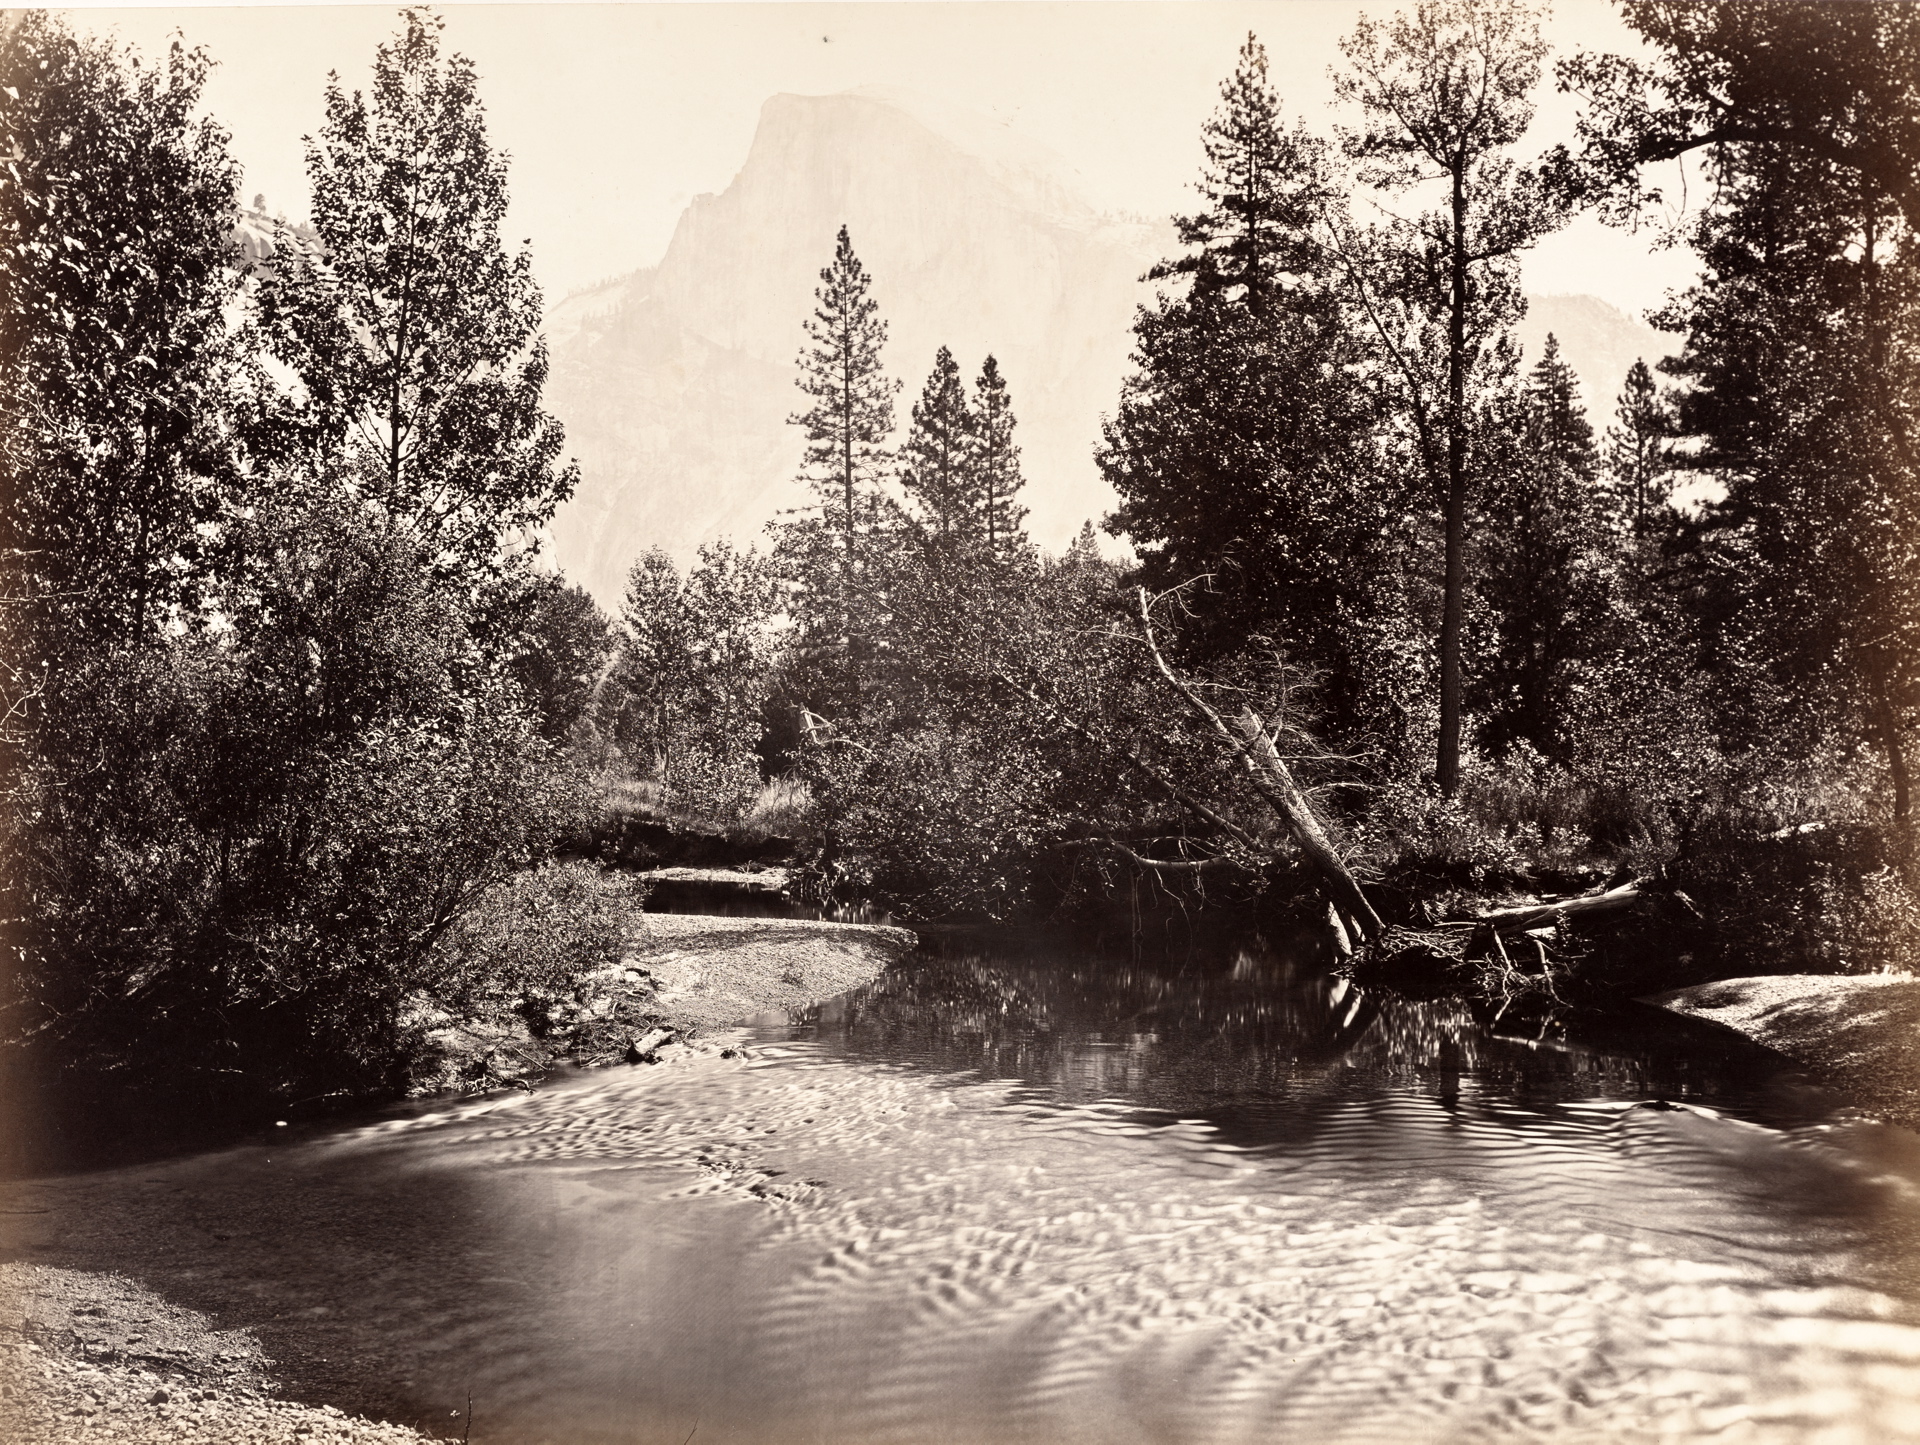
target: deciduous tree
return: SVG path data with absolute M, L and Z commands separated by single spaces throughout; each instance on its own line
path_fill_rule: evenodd
M 542 303 L 527 250 L 509 254 L 500 236 L 508 205 L 507 160 L 489 142 L 474 66 L 463 55 L 441 56 L 442 19 L 411 8 L 399 35 L 377 49 L 370 97 L 330 76 L 324 126 L 306 145 L 317 247 L 300 246 L 284 234 L 261 300 L 279 348 L 303 382 L 314 445 L 349 457 L 354 491 L 394 529 L 409 534 L 452 593 L 484 599 L 525 561 L 538 528 L 573 490 L 577 470 L 560 464 L 563 430 L 540 406 L 549 362 L 539 329 Z
M 194 612 L 208 584 L 212 549 L 234 504 L 241 464 L 235 414 L 250 388 L 248 359 L 227 319 L 241 286 L 237 252 L 228 240 L 237 212 L 237 169 L 219 125 L 197 114 L 210 60 L 176 41 L 161 61 L 149 63 L 109 42 L 77 35 L 58 14 L 32 10 L 10 21 L 0 47 L 0 145 L 11 154 L 0 190 L 0 468 L 7 500 L 0 512 L 0 564 L 13 660 L 37 669 L 31 655 L 69 652 L 88 641 L 149 639 L 174 608 Z

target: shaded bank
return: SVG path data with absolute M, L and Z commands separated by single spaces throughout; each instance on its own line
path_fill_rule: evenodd
M 1909 1129 L 1920 1128 L 1920 978 L 1889 975 L 1847 976 L 1788 975 L 1727 979 L 1651 996 L 1647 1001 L 1688 1016 L 1722 1024 L 1790 1058 L 1870 1112 Z

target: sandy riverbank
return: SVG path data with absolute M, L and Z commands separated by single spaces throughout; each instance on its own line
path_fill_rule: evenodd
M 1920 1130 L 1920 979 L 1903 975 L 1784 975 L 1723 980 L 1652 996 L 1643 1001 L 1728 1026 L 1804 1066 L 1810 1075 L 1891 1123 Z
M 36 1200 L 50 1189 L 28 1181 L 0 1191 L 1 1238 L 0 1315 L 0 1440 L 10 1445 L 50 1445 L 96 1440 L 138 1445 L 319 1445 L 414 1445 L 434 1437 L 404 1426 L 352 1417 L 327 1402 L 328 1390 L 296 1382 L 329 1376 L 293 1353 L 276 1363 L 254 1334 L 171 1302 L 132 1277 L 144 1272 L 123 1262 L 95 1270 L 22 1262 L 29 1239 L 48 1247 L 33 1251 L 83 1265 L 91 1251 Z M 703 1036 L 746 1021 L 781 1022 L 826 999 L 869 982 L 915 946 L 915 936 L 906 929 L 825 922 L 661 914 L 645 916 L 618 968 L 610 971 L 586 1011 L 635 1021 L 674 1038 L 649 1056 L 721 1046 Z M 441 1438 L 461 1438 L 462 1419 L 432 1423 Z M 298 1402 L 279 1393 L 281 1376 L 292 1378 Z M 123 1260 L 127 1238 L 123 1229 L 115 1247 Z M 82 1223 L 82 1236 L 102 1222 Z M 541 1056 L 525 1055 L 530 1070 Z

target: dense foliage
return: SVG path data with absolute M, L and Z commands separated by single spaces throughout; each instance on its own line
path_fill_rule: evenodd
M 804 719 L 763 736 L 764 761 L 807 779 L 824 873 L 845 888 L 927 913 L 1016 914 L 1127 890 L 1259 889 L 1293 867 L 1288 829 L 1188 694 L 1260 720 L 1316 799 L 1339 852 L 1363 875 L 1423 888 L 1668 872 L 1742 936 L 1764 837 L 1812 821 L 1854 831 L 1832 888 L 1790 891 L 1774 906 L 1802 922 L 1767 935 L 1864 939 L 1836 910 L 1905 918 L 1912 672 L 1913 494 L 1905 452 L 1911 402 L 1907 223 L 1884 161 L 1904 144 L 1887 88 L 1907 21 L 1869 5 L 1842 16 L 1786 5 L 1750 21 L 1724 5 L 1626 7 L 1665 58 L 1651 65 L 1580 56 L 1561 72 L 1589 100 L 1578 152 L 1521 154 L 1545 55 L 1534 11 L 1511 0 L 1435 0 L 1354 32 L 1338 85 L 1357 122 L 1337 150 L 1282 115 L 1251 37 L 1203 134 L 1202 209 L 1176 222 L 1182 250 L 1153 271 L 1160 289 L 1136 319 L 1134 363 L 1098 456 L 1122 503 L 1106 525 L 1135 548 L 1131 569 L 1101 561 L 1090 536 L 1058 562 L 1022 546 L 980 550 L 980 443 L 990 380 L 970 399 L 951 353 L 937 354 L 889 476 L 879 410 L 864 433 L 865 681 L 830 698 L 777 667 L 770 712 Z M 1716 187 L 1691 224 L 1707 278 L 1660 317 L 1681 338 L 1676 359 L 1629 368 L 1599 428 L 1554 342 L 1520 367 L 1518 255 L 1586 202 L 1621 220 L 1647 198 L 1638 164 L 1706 145 Z M 1854 70 L 1855 97 L 1830 73 L 1811 108 L 1762 42 L 1772 26 Z M 844 240 L 827 278 L 859 276 L 867 395 L 886 396 L 875 312 Z M 1359 225 L 1348 208 L 1359 187 L 1439 202 L 1428 214 Z M 789 571 L 796 616 L 841 585 Z
M 0 622 L 0 920 L 7 952 L 3 1032 L 122 1075 L 165 1065 L 208 1097 L 265 1088 L 289 1100 L 396 1085 L 417 1065 L 427 1022 L 464 1010 L 542 1018 L 617 950 L 633 891 L 549 856 L 589 808 L 587 773 L 674 816 L 791 832 L 812 886 L 934 917 L 1029 917 L 1143 900 L 1309 899 L 1309 879 L 1356 875 L 1410 918 L 1443 891 L 1664 876 L 1705 918 L 1698 966 L 1760 948 L 1790 967 L 1913 962 L 1912 733 L 1920 699 L 1920 251 L 1915 248 L 1915 8 L 1626 0 L 1645 57 L 1574 56 L 1558 72 L 1584 107 L 1574 151 L 1524 154 L 1545 48 L 1523 0 L 1421 0 L 1343 46 L 1339 144 L 1291 125 L 1250 36 L 1201 135 L 1200 198 L 1134 321 L 1132 366 L 1096 452 L 1131 558 L 1103 559 L 1092 525 L 1058 558 L 1025 536 L 1017 377 L 939 349 L 898 436 L 883 317 L 844 227 L 801 329 L 800 483 L 764 554 L 717 543 L 684 566 L 659 551 L 636 559 L 618 620 L 534 562 L 539 529 L 575 482 L 540 396 L 547 368 L 529 259 L 502 246 L 507 164 L 490 147 L 472 65 L 441 53 L 439 20 L 408 11 L 363 96 L 333 81 L 309 155 L 314 221 L 248 264 L 234 241 L 237 167 L 199 104 L 208 61 L 178 46 L 152 65 L 43 11 L 5 21 L 0 192 Z M 1635 362 L 1612 397 L 1582 398 L 1557 345 L 1520 357 L 1518 256 L 1584 203 L 1623 223 L 1662 199 L 1650 168 L 1687 153 L 1712 184 L 1678 225 L 1703 274 L 1659 314 L 1676 354 Z M 1378 924 L 1332 895 L 1340 939 Z
M 0 253 L 7 331 L 5 855 L 6 1037 L 35 1040 L 67 1061 L 212 1098 L 301 1097 L 392 1086 L 411 1057 L 408 1018 L 453 975 L 446 940 L 482 898 L 544 855 L 581 814 L 584 786 L 553 746 L 578 720 L 606 643 L 563 590 L 531 573 L 523 533 L 571 489 L 554 424 L 539 413 L 538 301 L 524 259 L 499 250 L 505 167 L 488 152 L 469 65 L 438 57 L 436 20 L 409 12 L 400 39 L 379 52 L 372 103 L 332 88 L 324 140 L 313 147 L 315 244 L 284 234 L 261 276 L 249 273 L 234 242 L 236 170 L 217 127 L 195 117 L 207 60 L 178 47 L 157 67 L 37 12 L 10 27 L 2 60 L 15 165 Z

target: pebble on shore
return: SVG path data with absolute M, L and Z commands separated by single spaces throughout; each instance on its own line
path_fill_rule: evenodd
M 335 1407 L 305 1405 L 277 1398 L 268 1360 L 249 1332 L 216 1330 L 204 1315 L 169 1303 L 126 1277 L 17 1263 L 0 1265 L 0 1437 L 10 1445 L 70 1445 L 83 1440 L 135 1445 L 420 1445 L 431 1438 L 408 1427 L 349 1416 Z

